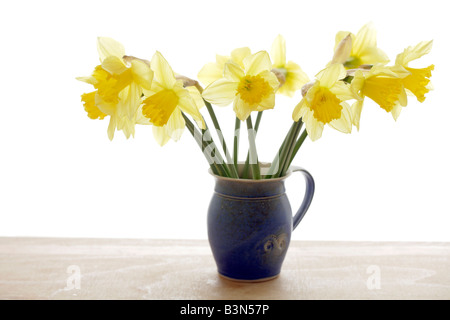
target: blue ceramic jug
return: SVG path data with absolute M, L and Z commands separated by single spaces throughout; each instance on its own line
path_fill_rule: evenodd
M 280 178 L 256 180 L 227 178 L 214 175 L 215 179 L 215 189 L 209 206 L 207 220 L 208 237 L 211 249 L 220 275 L 228 279 L 248 282 L 269 280 L 278 276 L 290 242 L 292 232 L 300 222 L 309 208 L 314 192 L 314 181 L 312 176 L 304 169 L 292 166 L 286 175 Z M 301 172 L 306 179 L 306 186 L 304 198 L 299 210 L 292 216 L 291 206 L 285 192 L 284 180 L 294 172 Z

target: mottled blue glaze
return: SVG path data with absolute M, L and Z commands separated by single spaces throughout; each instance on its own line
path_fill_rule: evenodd
M 308 209 L 314 195 L 314 180 L 308 172 L 300 168 L 292 167 L 286 176 L 281 178 L 263 180 L 233 179 L 215 176 L 215 190 L 209 206 L 207 220 L 209 242 L 216 262 L 219 274 L 231 279 L 247 281 L 259 281 L 276 277 L 280 272 L 290 241 L 292 232 L 299 223 Z M 293 218 L 290 204 L 285 192 L 285 179 L 294 171 L 302 172 L 306 179 L 306 191 L 302 205 Z

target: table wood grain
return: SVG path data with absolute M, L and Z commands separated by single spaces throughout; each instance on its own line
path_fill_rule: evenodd
M 180 299 L 195 300 L 240 299 L 244 300 L 363 299 L 450 299 L 450 243 L 404 242 L 342 242 L 292 241 L 279 278 L 259 283 L 240 283 L 227 280 L 218 276 L 212 254 L 207 241 L 201 240 L 90 239 L 66 238 L 0 238 L 0 299 L 30 300 L 75 299 L 93 300 L 104 299 L 136 300 L 141 299 L 163 300 Z

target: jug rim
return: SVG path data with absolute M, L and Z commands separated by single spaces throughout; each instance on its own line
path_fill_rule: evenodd
M 238 181 L 248 183 L 265 183 L 270 181 L 274 182 L 279 181 L 281 181 L 289 177 L 292 173 L 292 172 L 291 168 L 289 168 L 284 176 L 276 178 L 265 179 L 264 177 L 265 175 L 261 172 L 266 171 L 268 171 L 271 165 L 271 163 L 265 162 L 260 162 L 261 176 L 262 178 L 257 180 L 253 179 L 246 179 L 242 178 L 236 179 L 238 178 L 225 177 L 214 174 L 211 169 L 208 169 L 208 172 L 214 177 L 221 180 L 228 181 Z M 240 167 L 244 165 L 244 162 L 239 162 L 238 165 Z

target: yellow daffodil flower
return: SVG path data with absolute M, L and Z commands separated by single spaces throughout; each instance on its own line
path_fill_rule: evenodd
M 216 55 L 216 62 L 212 63 L 208 63 L 198 72 L 198 78 L 206 87 L 213 82 L 224 77 L 224 72 L 225 64 L 230 61 L 234 62 L 241 67 L 244 68 L 243 60 L 248 56 L 251 55 L 251 50 L 247 47 L 241 47 L 243 48 L 238 48 L 232 51 L 230 56 Z
M 406 71 L 402 72 L 398 68 L 396 73 L 391 68 L 380 65 L 374 65 L 371 70 L 366 72 L 361 70 L 357 70 L 351 83 L 352 90 L 360 96 L 361 100 L 355 102 L 352 107 L 353 111 L 353 123 L 359 131 L 360 117 L 363 106 L 363 100 L 366 96 L 371 99 L 387 112 L 391 113 L 394 119 L 397 119 L 402 107 L 407 105 L 407 97 L 404 88 L 403 81 L 410 73 Z
M 356 70 L 352 83 L 352 87 L 355 92 L 358 92 L 361 98 L 368 97 L 393 116 L 394 120 L 397 120 L 403 107 L 407 106 L 407 95 L 414 95 L 420 103 L 425 100 L 425 94 L 429 92 L 432 88 L 430 81 L 431 71 L 434 70 L 434 64 L 422 69 L 409 68 L 409 62 L 417 59 L 430 52 L 432 45 L 432 41 L 421 42 L 416 46 L 406 48 L 402 53 L 397 56 L 395 65 L 391 67 L 387 67 L 380 65 L 376 65 L 369 71 Z M 359 129 L 360 117 L 363 106 L 363 100 L 359 100 L 352 106 L 353 112 L 353 123 Z
M 224 75 L 226 77 L 216 80 L 203 90 L 203 98 L 211 103 L 221 106 L 226 106 L 233 102 L 233 108 L 238 118 L 243 121 L 246 120 L 252 111 L 260 111 L 274 108 L 275 102 L 275 92 L 279 86 L 279 82 L 275 74 L 270 71 L 272 66 L 269 55 L 266 51 L 260 51 L 243 59 L 243 68 L 238 64 L 233 61 L 225 62 Z
M 150 68 L 149 64 L 144 60 L 125 55 L 125 50 L 122 44 L 110 38 L 104 37 L 99 37 L 97 43 L 97 47 L 99 54 L 101 64 L 96 67 L 93 73 L 90 77 L 80 77 L 76 79 L 93 85 L 96 90 L 92 92 L 82 95 L 82 100 L 86 111 L 91 119 L 103 119 L 107 116 L 110 116 L 110 122 L 108 128 L 108 137 L 112 140 L 114 136 L 115 130 L 122 130 L 127 138 L 135 134 L 135 123 L 144 124 L 143 118 L 140 114 L 141 98 L 144 89 L 150 89 L 153 77 L 153 72 Z
M 183 80 L 177 80 L 172 69 L 160 52 L 156 52 L 151 61 L 151 68 L 154 70 L 155 78 L 149 91 L 144 89 L 145 100 L 143 102 L 142 113 L 153 126 L 153 133 L 156 140 L 161 146 L 167 143 L 170 138 L 176 141 L 180 139 L 185 127 L 185 121 L 181 112 L 191 115 L 198 125 L 203 129 L 205 128 L 203 118 L 194 99 L 190 94 L 188 90 L 183 87 Z
M 342 63 L 348 69 L 356 68 L 361 65 L 372 65 L 381 63 L 382 64 L 389 62 L 387 55 L 381 50 L 377 48 L 376 31 L 371 22 L 361 28 L 355 36 L 352 32 L 342 31 L 338 32 L 335 38 L 335 52 L 331 64 L 336 63 Z
M 300 66 L 292 61 L 286 62 L 286 43 L 284 38 L 279 34 L 272 44 L 271 53 L 271 57 L 273 61 L 272 70 L 275 74 L 280 82 L 280 86 L 277 92 L 278 93 L 291 97 L 293 97 L 296 91 L 302 88 L 302 86 L 308 82 L 309 80 L 308 76 L 304 73 Z
M 425 98 L 425 94 L 429 92 L 432 88 L 430 81 L 431 71 L 435 69 L 433 64 L 425 68 L 418 69 L 409 67 L 409 62 L 417 59 L 430 52 L 431 50 L 433 41 L 424 41 L 413 47 L 411 46 L 405 49 L 401 54 L 397 55 L 395 65 L 406 69 L 410 74 L 402 79 L 403 84 L 407 94 L 416 96 L 417 100 L 420 102 L 424 102 Z
M 340 80 L 346 77 L 346 71 L 342 64 L 333 64 L 316 75 L 316 80 L 309 88 L 300 102 L 295 108 L 292 116 L 294 121 L 298 122 L 301 118 L 304 123 L 309 137 L 314 141 L 321 137 L 324 127 L 327 123 L 331 127 L 339 131 L 346 133 L 350 133 L 352 129 L 352 116 L 350 106 L 344 101 L 358 98 L 350 89 L 349 85 Z

